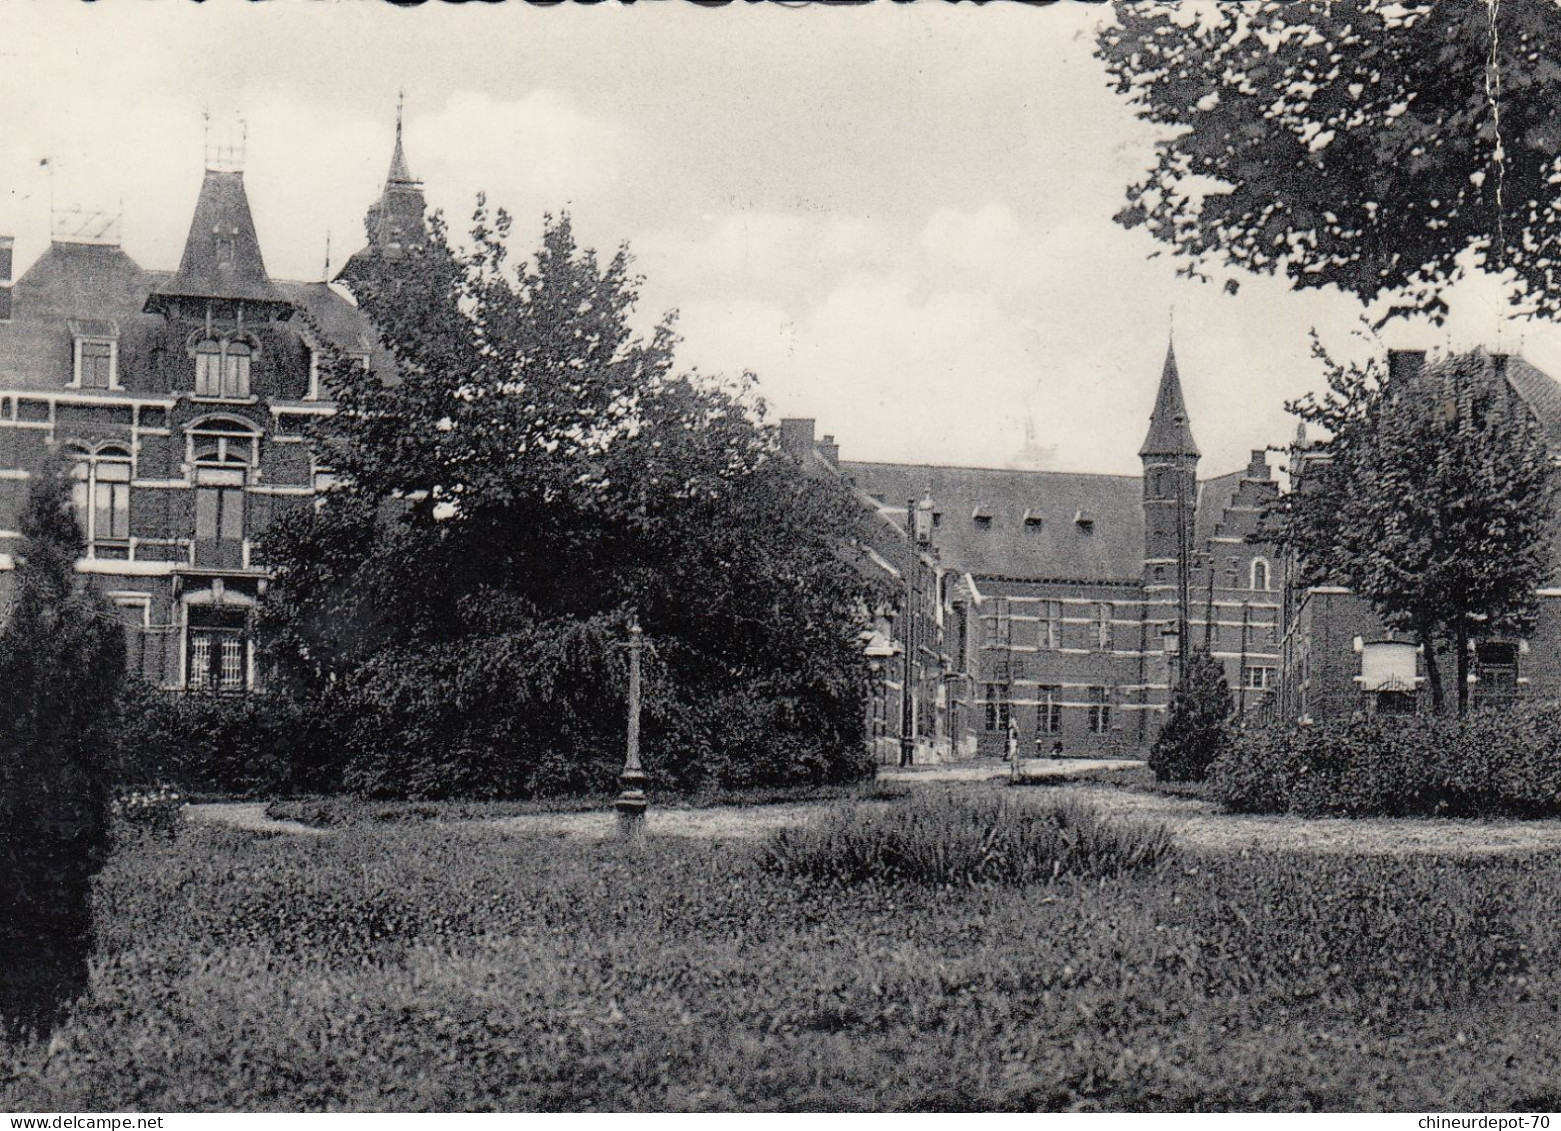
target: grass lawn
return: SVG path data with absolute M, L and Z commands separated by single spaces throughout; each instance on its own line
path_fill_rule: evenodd
M 804 882 L 766 866 L 766 845 L 665 839 L 632 848 L 436 823 L 352 823 L 330 837 L 266 837 L 206 826 L 126 842 L 101 877 L 94 993 L 50 1043 L 0 1043 L 0 1110 L 415 1109 L 744 1109 L 903 1110 L 1171 1109 L 1552 1110 L 1561 1105 L 1554 1067 L 1561 1057 L 1561 858 L 1455 860 L 1179 853 L 1153 868 L 1103 878 L 951 888 L 915 883 Z

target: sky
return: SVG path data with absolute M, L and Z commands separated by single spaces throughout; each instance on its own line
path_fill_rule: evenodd
M 1182 278 L 1147 233 L 1114 224 L 1125 186 L 1151 164 L 1156 135 L 1111 88 L 1093 52 L 1093 30 L 1110 12 L 1097 4 L 819 7 L 741 4 L 717 10 L 670 2 L 628 6 L 433 5 L 403 10 L 371 0 L 72 6 L 14 2 L 0 6 L 0 233 L 16 236 L 18 273 L 46 248 L 54 207 L 121 211 L 124 249 L 149 269 L 176 266 L 203 171 L 205 137 L 233 140 L 243 121 L 245 179 L 268 269 L 275 278 L 319 279 L 363 242 L 362 214 L 379 193 L 390 157 L 398 92 L 404 90 L 406 153 L 430 200 L 459 227 L 480 191 L 514 214 L 517 247 L 536 247 L 545 214 L 569 211 L 581 241 L 606 253 L 627 242 L 644 279 L 641 317 L 677 310 L 683 365 L 732 376 L 751 369 L 775 416 L 811 416 L 841 444 L 842 458 L 1133 474 L 1173 325 L 1176 356 L 1206 475 L 1244 467 L 1250 450 L 1287 441 L 1296 426 L 1283 403 L 1322 384 L 1308 341 L 1312 328 L 1339 356 L 1358 357 L 1387 348 L 1503 347 L 1561 375 L 1561 335 L 1546 324 L 1506 325 L 1495 286 L 1477 278 L 1455 289 L 1447 327 L 1403 324 L 1363 337 L 1360 304 L 1334 291 L 1295 293 L 1282 281 L 1252 276 L 1236 292 Z

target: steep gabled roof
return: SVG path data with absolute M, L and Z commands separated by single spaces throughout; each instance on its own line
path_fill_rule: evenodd
M 932 539 L 945 565 L 974 576 L 1136 582 L 1141 573 L 1143 552 L 1142 482 L 1141 477 L 842 461 L 841 469 L 858 488 L 878 501 L 885 514 L 903 527 L 905 502 L 931 495 L 939 520 Z M 992 516 L 984 520 L 974 517 L 979 508 Z M 1093 520 L 1086 524 L 1076 521 L 1081 514 Z
M 240 171 L 206 170 L 178 270 L 148 297 L 148 310 L 159 308 L 163 299 L 177 297 L 225 299 L 246 302 L 281 304 L 285 302 L 267 275 Z
M 1195 458 L 1200 454 L 1193 438 L 1178 374 L 1173 345 L 1169 344 L 1148 432 L 1139 453 L 1140 456 L 1187 456 Z
M 1507 383 L 1529 409 L 1541 427 L 1553 455 L 1561 455 L 1561 387 L 1556 380 L 1521 357 L 1509 356 L 1506 361 L 1505 374 Z

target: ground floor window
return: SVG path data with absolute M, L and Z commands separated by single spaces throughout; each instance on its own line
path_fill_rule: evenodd
M 1006 688 L 999 684 L 989 683 L 986 687 L 985 729 L 990 732 L 1004 732 L 1008 730 L 1012 714 L 1012 709 L 1006 693 Z
M 1111 709 L 1108 689 L 1104 687 L 1090 687 L 1088 693 L 1088 715 L 1090 732 L 1096 734 L 1104 734 L 1109 732 L 1111 724 Z
M 1268 690 L 1276 685 L 1277 669 L 1269 666 L 1244 666 L 1242 672 L 1242 687 L 1251 690 Z
M 186 651 L 186 685 L 189 689 L 228 692 L 240 692 L 250 689 L 246 616 L 242 610 L 219 609 L 205 606 L 191 606 L 188 611 Z
M 1038 689 L 1037 733 L 1051 735 L 1061 733 L 1061 688 L 1057 686 L 1043 686 Z

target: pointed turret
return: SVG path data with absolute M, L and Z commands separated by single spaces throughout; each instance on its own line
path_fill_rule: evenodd
M 1191 431 L 1180 382 L 1174 351 L 1174 343 L 1169 343 L 1148 433 L 1139 452 L 1140 457 L 1155 456 L 1183 456 L 1197 459 L 1200 455 Z
M 421 187 L 421 182 L 412 176 L 404 154 L 403 136 L 402 105 L 398 102 L 394 148 L 390 168 L 386 178 L 387 186 Z
M 425 242 L 427 234 L 425 223 L 426 203 L 421 182 L 412 175 L 405 153 L 403 138 L 402 106 L 398 99 L 394 146 L 388 173 L 380 198 L 368 210 L 365 221 L 368 244 L 349 259 L 336 278 L 348 283 L 367 266 L 367 261 L 375 258 L 398 259 Z
M 1168 348 L 1147 436 L 1139 452 L 1143 467 L 1144 503 L 1144 582 L 1148 588 L 1179 592 L 1181 604 L 1186 604 L 1192 533 L 1195 528 L 1197 495 L 1197 467 L 1200 455 L 1192 435 L 1172 343 Z
M 147 297 L 146 311 L 164 314 L 182 300 L 242 303 L 257 317 L 290 309 L 288 303 L 268 278 L 240 171 L 208 169 L 205 173 L 178 270 Z

